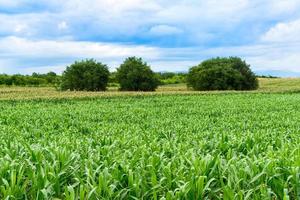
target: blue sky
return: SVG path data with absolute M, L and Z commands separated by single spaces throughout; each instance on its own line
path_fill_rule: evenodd
M 0 0 L 0 73 L 16 73 L 29 74 L 33 72 L 43 72 L 53 71 L 60 73 L 70 64 L 76 60 L 88 58 L 94 58 L 109 65 L 112 72 L 127 56 L 139 56 L 144 58 L 155 71 L 187 71 L 189 67 L 195 65 L 208 58 L 219 56 L 240 56 L 250 64 L 255 72 L 260 73 L 287 76 L 300 76 L 300 0 L 166 0 L 50 0 Z

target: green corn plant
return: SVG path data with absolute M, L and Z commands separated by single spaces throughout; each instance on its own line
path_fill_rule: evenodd
M 159 200 L 188 199 L 206 200 L 211 199 L 243 200 L 278 199 L 300 200 L 300 143 L 299 130 L 300 112 L 299 93 L 280 93 L 276 94 L 254 93 L 229 93 L 227 94 L 183 94 L 124 96 L 109 96 L 90 99 L 56 99 L 30 100 L 0 100 L 0 199 L 70 199 L 74 200 L 103 199 L 155 199 Z

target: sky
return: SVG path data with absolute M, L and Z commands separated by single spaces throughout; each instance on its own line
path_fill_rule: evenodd
M 109 66 L 111 71 L 115 70 L 126 57 L 133 56 L 142 57 L 151 67 L 155 71 L 172 71 L 177 72 L 188 71 L 189 67 L 194 66 L 209 58 L 216 57 L 239 56 L 251 65 L 252 70 L 258 74 L 285 76 L 300 76 L 300 0 L 63 0 L 0 0 L 0 73 L 15 74 L 30 74 L 34 72 L 45 73 L 51 71 L 61 73 L 65 68 L 76 60 L 92 58 Z

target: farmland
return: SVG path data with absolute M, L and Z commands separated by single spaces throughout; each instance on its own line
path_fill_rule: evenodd
M 96 92 L 78 91 L 74 92 L 66 91 L 62 92 L 53 87 L 15 87 L 0 86 L 0 100 L 4 100 L 45 99 L 75 99 L 107 97 L 124 96 L 143 96 L 172 95 L 208 94 L 241 93 L 287 93 L 300 92 L 300 78 L 284 78 L 272 79 L 265 78 L 259 80 L 260 88 L 255 91 L 215 91 L 205 92 L 193 91 L 189 90 L 185 84 L 177 84 L 160 86 L 155 92 L 119 92 L 117 87 L 112 87 L 108 88 L 108 91 L 102 92 Z
M 298 79 L 283 82 L 273 80 L 264 80 L 260 90 L 255 92 L 200 92 L 186 91 L 183 86 L 161 88 L 155 93 L 131 93 L 111 91 L 103 93 L 73 92 L 60 92 L 47 88 L 0 88 L 0 103 L 0 199 L 229 199 L 300 199 L 300 97 Z

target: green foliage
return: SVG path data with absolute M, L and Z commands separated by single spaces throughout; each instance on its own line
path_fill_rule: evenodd
M 54 85 L 59 83 L 60 81 L 60 77 L 54 72 L 49 72 L 46 74 L 42 74 L 34 73 L 33 72 L 32 77 L 35 78 L 45 79 L 48 84 L 50 84 Z
M 31 75 L 22 75 L 18 74 L 12 75 L 0 74 L 0 85 L 4 85 L 11 86 L 13 85 L 18 86 L 52 86 L 58 84 L 59 80 L 59 76 L 57 76 L 54 72 L 50 72 L 46 74 L 40 74 L 34 73 L 30 76 Z
M 109 71 L 107 66 L 101 63 L 99 63 L 92 59 L 86 59 L 88 60 L 77 61 L 73 64 L 72 65 L 67 67 L 63 74 L 62 79 L 61 89 L 63 90 L 80 91 L 102 91 L 106 90 L 109 78 Z
M 117 75 L 116 77 L 120 85 L 120 90 L 125 91 L 153 91 L 158 87 L 159 81 L 155 74 L 145 62 L 140 58 L 132 57 L 128 57 L 124 62 L 117 70 Z
M 156 73 L 161 85 L 173 84 L 186 83 L 186 78 L 187 74 L 186 73 L 182 73 L 166 72 L 158 72 L 160 73 Z
M 239 58 L 235 57 L 230 57 L 228 58 L 215 58 L 207 60 L 203 62 L 199 65 L 191 68 L 188 75 L 187 80 L 188 86 L 196 90 L 254 90 L 258 88 L 258 81 L 255 75 L 251 70 L 249 65 L 244 61 Z
M 272 79 L 270 78 L 275 79 L 281 78 L 280 77 L 269 75 L 257 75 L 257 78 L 267 78 Z
M 11 76 L 4 74 L 0 74 L 0 85 L 5 85 L 9 86 L 13 85 L 13 81 Z
M 117 76 L 117 72 L 111 72 L 109 76 L 109 83 L 113 84 L 117 84 L 118 83 Z
M 295 200 L 300 198 L 300 139 L 299 134 L 300 94 L 244 94 L 210 95 L 169 95 L 102 98 L 90 100 L 70 100 L 0 101 L 0 199 L 169 199 L 235 199 L 240 200 L 291 199 Z

